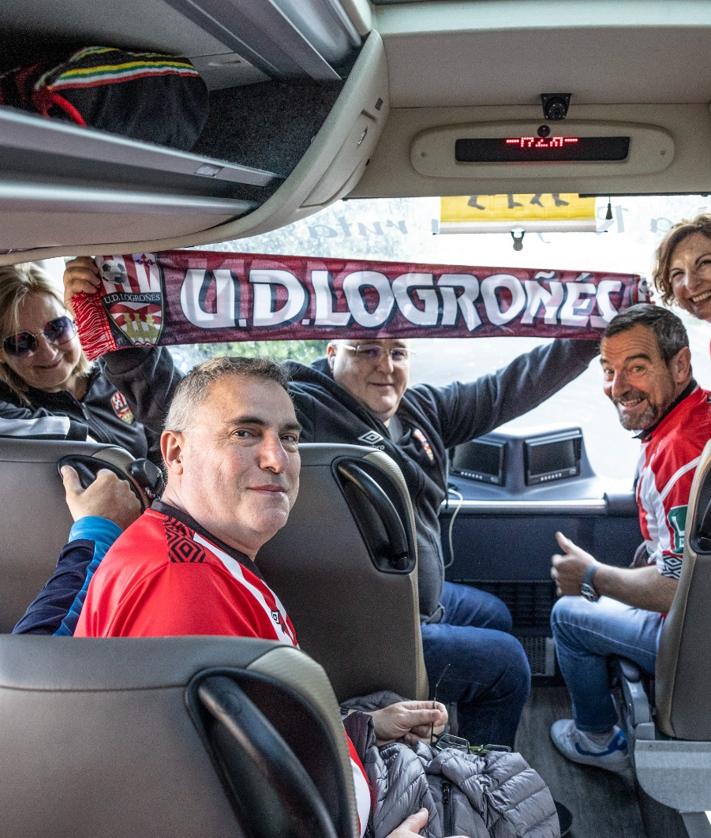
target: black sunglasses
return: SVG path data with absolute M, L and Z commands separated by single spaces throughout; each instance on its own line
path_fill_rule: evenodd
M 63 315 L 47 322 L 41 331 L 36 333 L 25 331 L 6 337 L 3 341 L 3 350 L 9 355 L 19 357 L 26 357 L 32 355 L 38 348 L 37 336 L 42 333 L 47 341 L 56 345 L 61 345 L 71 340 L 77 334 L 74 322 L 70 317 Z

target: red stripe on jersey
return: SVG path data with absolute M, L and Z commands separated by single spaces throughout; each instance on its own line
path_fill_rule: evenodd
M 353 774 L 357 809 L 359 821 L 360 837 L 364 835 L 366 830 L 371 807 L 375 803 L 373 791 L 369 785 L 366 773 L 358 754 L 350 738 L 346 733 L 346 738 Z

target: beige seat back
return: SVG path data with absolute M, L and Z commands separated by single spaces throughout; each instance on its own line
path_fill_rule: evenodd
M 92 454 L 122 468 L 134 458 L 121 448 L 94 443 L 0 438 L 0 575 L 0 633 L 10 631 L 54 569 L 59 552 L 66 541 L 72 520 L 65 502 L 61 479 L 58 474 L 56 462 L 67 454 Z
M 704 449 L 693 483 L 687 511 L 684 561 L 676 594 L 662 631 L 656 666 L 655 702 L 657 711 L 657 725 L 663 733 L 677 738 L 700 741 L 711 741 L 711 655 L 709 646 L 711 635 L 711 441 Z
M 297 649 L 268 641 L 236 638 L 85 639 L 0 635 L 0 833 L 15 838 L 35 838 L 42 835 L 107 837 L 122 836 L 262 836 L 272 838 L 350 838 L 357 834 L 357 819 L 349 760 L 335 696 L 321 667 Z M 314 813 L 332 828 L 321 829 Z M 283 780 L 290 775 L 297 790 Z
M 299 496 L 286 526 L 258 553 L 258 565 L 293 619 L 302 648 L 323 665 L 340 700 L 387 688 L 409 698 L 426 698 L 428 689 L 420 635 L 414 518 L 410 497 L 400 470 L 390 457 L 376 450 L 351 445 L 307 444 L 301 446 L 302 468 Z

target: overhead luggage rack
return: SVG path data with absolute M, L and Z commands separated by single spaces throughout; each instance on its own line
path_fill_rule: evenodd
M 172 194 L 190 190 L 189 179 L 197 179 L 193 189 L 205 197 L 211 194 L 222 197 L 230 197 L 235 193 L 234 185 L 267 186 L 284 179 L 276 173 L 135 140 L 116 134 L 92 130 L 56 120 L 51 120 L 12 109 L 0 109 L 0 150 L 2 154 L 1 168 L 6 176 L 12 176 L 13 170 L 30 172 L 34 182 L 43 175 L 66 178 L 80 178 L 120 185 L 126 178 L 122 176 L 124 168 L 144 170 L 141 175 L 143 183 L 163 189 Z M 254 203 L 241 201 L 242 211 L 251 207 Z M 31 155 L 32 169 L 26 167 L 27 155 Z
M 189 58 L 199 70 L 210 92 L 208 121 L 190 152 L 43 117 L 25 111 L 0 106 L 0 264 L 65 255 L 171 249 L 231 240 L 276 229 L 317 211 L 350 190 L 366 168 L 389 112 L 388 77 L 382 41 L 363 14 L 364 5 L 346 0 L 167 0 L 146 0 L 134 14 L 108 0 L 98 0 L 89 6 L 76 0 L 64 0 L 62 16 L 53 0 L 8 0 L 11 16 L 24 41 L 34 38 L 32 54 L 7 53 L 0 61 L 0 71 L 16 58 L 26 63 L 56 50 L 104 43 L 130 50 L 155 50 Z M 0 33 L 0 44 L 12 48 L 15 40 Z
M 103 217 L 128 240 L 142 237 L 147 224 L 158 232 L 192 228 L 196 216 L 204 217 L 209 224 L 217 224 L 244 216 L 261 204 L 284 179 L 276 173 L 193 154 L 104 132 L 84 128 L 7 108 L 0 108 L 0 201 L 6 217 L 35 217 L 41 213 L 56 213 L 56 239 L 35 240 L 31 222 L 24 225 L 21 236 L 14 239 L 15 246 L 26 241 L 28 246 L 51 245 L 58 241 L 80 245 L 101 233 L 94 225 Z M 76 221 L 70 239 L 62 230 L 69 217 Z M 5 247 L 4 224 L 0 226 L 0 248 Z M 266 193 L 260 202 L 259 192 Z
M 168 4 L 271 78 L 280 79 L 307 77 L 317 81 L 340 81 L 342 77 L 339 67 L 362 42 L 359 34 L 338 0 L 311 0 L 294 3 L 290 0 L 245 0 L 228 4 L 220 0 L 165 0 Z

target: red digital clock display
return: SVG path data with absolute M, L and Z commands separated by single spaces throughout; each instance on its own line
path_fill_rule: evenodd
M 518 137 L 486 138 L 463 138 L 455 141 L 455 158 L 457 162 L 470 163 L 543 162 L 569 162 L 622 161 L 628 158 L 630 138 L 625 136 L 609 137 L 537 136 L 522 136 Z
M 506 145 L 524 149 L 537 148 L 544 148 L 548 149 L 557 148 L 562 148 L 566 146 L 578 144 L 581 138 L 576 137 L 551 137 L 527 136 L 529 137 L 507 138 L 504 141 Z

